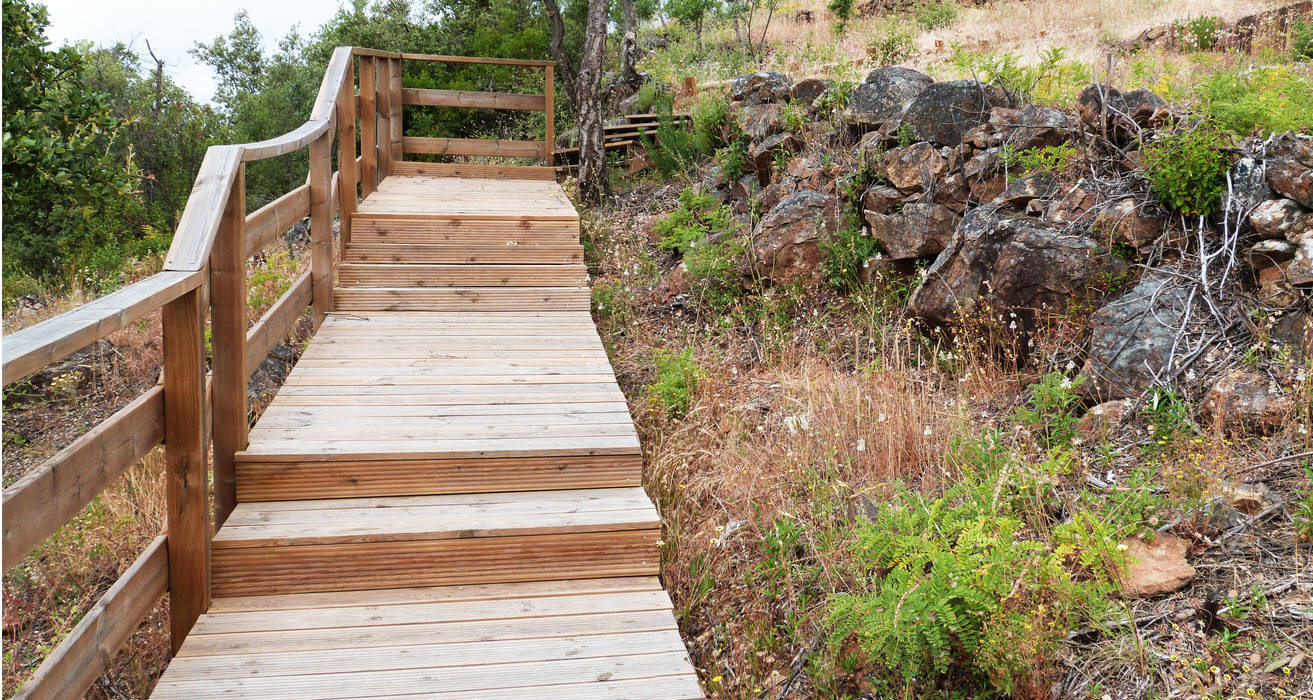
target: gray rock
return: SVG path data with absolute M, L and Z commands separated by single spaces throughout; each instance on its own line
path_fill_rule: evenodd
M 960 220 L 955 213 L 944 205 L 932 203 L 911 203 L 903 206 L 898 212 L 891 214 L 880 214 L 869 211 L 864 213 L 872 234 L 888 258 L 895 260 L 914 259 L 938 254 L 945 249 Z
M 1036 172 L 1014 180 L 1008 184 L 997 199 L 1002 205 L 1016 209 L 1022 209 L 1032 200 L 1048 196 L 1052 193 L 1055 186 L 1051 177 L 1042 172 Z
M 1249 216 L 1249 223 L 1261 237 L 1268 239 L 1286 239 L 1292 242 L 1296 242 L 1313 231 L 1313 212 L 1308 211 L 1290 199 L 1280 198 L 1264 201 L 1252 210 Z
M 988 120 L 991 108 L 1008 106 L 1009 100 L 1005 92 L 996 86 L 969 80 L 958 80 L 932 84 L 919 92 L 903 113 L 902 128 L 910 128 L 915 139 L 943 145 L 955 146 L 961 142 L 965 133 Z
M 753 143 L 757 143 L 783 131 L 782 104 L 764 104 L 745 105 L 737 111 L 737 119 L 741 130 Z
M 756 73 L 735 77 L 731 83 L 730 92 L 732 100 L 743 102 L 745 106 L 785 102 L 791 97 L 792 80 L 788 75 L 775 71 L 762 71 Z
M 792 101 L 809 108 L 813 106 L 813 104 L 830 86 L 829 81 L 819 78 L 809 78 L 798 81 L 791 89 L 790 96 Z
M 1239 159 L 1230 172 L 1233 198 L 1230 202 L 1229 214 L 1249 212 L 1264 202 L 1275 197 L 1266 180 L 1266 170 L 1262 162 L 1251 156 L 1246 156 Z M 1225 191 L 1221 197 L 1226 198 Z
M 844 121 L 855 126 L 877 128 L 896 120 L 903 111 L 920 93 L 935 82 L 929 76 L 915 70 L 898 66 L 884 66 L 871 71 L 863 82 L 853 91 L 843 115 Z
M 1149 274 L 1126 294 L 1095 312 L 1091 317 L 1091 338 L 1088 356 L 1080 374 L 1088 379 L 1082 386 L 1086 394 L 1102 400 L 1133 398 L 1154 384 L 1156 378 L 1169 378 L 1183 358 L 1172 353 L 1192 302 L 1188 288 L 1173 277 Z

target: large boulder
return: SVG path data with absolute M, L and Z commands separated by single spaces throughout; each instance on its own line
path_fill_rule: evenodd
M 1266 174 L 1269 185 L 1278 193 L 1295 201 L 1307 208 L 1313 208 L 1313 136 L 1295 134 L 1288 132 L 1277 139 L 1268 151 L 1269 159 L 1266 170 Z
M 909 128 L 915 139 L 943 145 L 956 146 L 962 142 L 964 134 L 987 121 L 992 108 L 1009 105 L 1009 97 L 1000 87 L 971 80 L 956 80 L 933 84 L 920 91 L 904 111 L 901 124 L 903 128 Z
M 954 324 L 982 303 L 995 315 L 1011 312 L 1019 330 L 1033 329 L 1039 310 L 1062 311 L 1071 301 L 1083 298 L 1100 275 L 1118 270 L 1123 263 L 1103 249 L 1099 242 L 1080 231 L 1067 231 L 1037 219 L 1006 212 L 996 203 L 972 209 L 963 218 L 948 245 L 929 269 L 925 280 L 909 300 L 912 313 L 932 324 Z
M 937 179 L 941 177 L 947 169 L 947 161 L 934 146 L 925 141 L 908 146 L 887 151 L 881 159 L 879 166 L 885 176 L 893 186 L 905 192 L 917 192 L 931 189 Z
M 1249 217 L 1250 224 L 1261 237 L 1267 239 L 1287 239 L 1294 243 L 1299 239 L 1313 232 L 1313 212 L 1306 210 L 1290 199 L 1278 198 L 1263 202 L 1254 208 Z
M 782 132 L 766 138 L 752 147 L 751 156 L 759 183 L 764 187 L 770 184 L 775 161 L 779 154 L 795 154 L 803 148 L 803 141 L 792 133 Z
M 1090 318 L 1091 334 L 1089 354 L 1080 374 L 1088 379 L 1082 386 L 1086 394 L 1104 400 L 1134 398 L 1157 381 L 1170 378 L 1183 358 L 1172 354 L 1194 302 L 1188 288 L 1175 278 L 1159 274 L 1148 274 L 1131 291 L 1095 312 Z
M 898 66 L 884 66 L 871 71 L 863 82 L 855 88 L 843 113 L 844 122 L 860 127 L 879 128 L 896 121 L 903 111 L 921 91 L 933 84 L 933 79 L 921 72 Z
M 1006 145 L 1015 150 L 1058 145 L 1073 138 L 1077 131 L 1077 124 L 1071 117 L 1057 110 L 1033 104 L 1021 108 L 995 107 L 990 110 L 987 121 L 971 129 L 963 135 L 964 141 L 982 149 L 992 148 Z
M 895 207 L 904 197 L 903 193 L 896 189 L 882 184 L 877 183 L 869 188 L 863 195 L 862 202 L 863 210 L 868 213 L 885 214 Z
M 746 106 L 784 102 L 791 97 L 792 80 L 788 75 L 775 71 L 762 71 L 737 77 L 732 80 L 730 90 L 731 100 L 740 101 Z
M 1114 201 L 1101 209 L 1095 217 L 1093 226 L 1095 231 L 1112 236 L 1113 240 L 1124 243 L 1141 250 L 1149 247 L 1163 235 L 1167 221 L 1166 213 L 1162 211 L 1153 202 L 1137 202 L 1136 198 L 1126 197 Z
M 790 91 L 790 96 L 793 102 L 797 103 L 810 108 L 816 100 L 830 88 L 829 81 L 821 78 L 808 78 L 799 81 L 793 85 Z
M 782 118 L 783 108 L 781 104 L 765 104 L 745 105 L 737 110 L 736 117 L 741 131 L 754 143 L 759 143 L 774 135 L 785 131 Z
M 911 203 L 903 206 L 901 210 L 893 214 L 883 214 L 865 210 L 864 215 L 870 227 L 872 236 L 881 246 L 887 257 L 893 260 L 914 259 L 938 254 L 945 249 L 960 220 L 953 211 L 944 205 L 932 203 Z
M 823 254 L 819 247 L 819 240 L 837 229 L 839 214 L 839 202 L 835 196 L 809 190 L 804 190 L 787 195 L 764 216 L 755 229 L 750 246 L 750 252 L 753 265 L 758 274 L 776 283 L 799 281 L 810 283 L 819 282 L 823 277 Z

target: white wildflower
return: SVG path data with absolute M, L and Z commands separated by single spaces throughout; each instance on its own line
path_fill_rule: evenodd
M 856 448 L 857 452 L 864 452 L 866 449 L 866 442 L 864 438 L 858 440 Z
M 927 425 L 925 427 L 923 431 L 923 435 L 928 436 L 932 435 L 932 430 L 931 426 Z
M 887 417 L 885 413 L 879 413 L 877 417 L 877 423 L 882 423 L 886 421 Z

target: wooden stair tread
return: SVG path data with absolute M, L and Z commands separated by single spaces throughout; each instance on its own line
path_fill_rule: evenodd
M 488 264 L 560 264 L 581 263 L 583 259 L 583 247 L 576 243 L 535 244 L 529 243 L 518 245 L 476 243 L 454 244 L 428 243 L 366 243 L 353 241 L 346 246 L 343 258 L 344 263 L 390 263 L 479 265 Z

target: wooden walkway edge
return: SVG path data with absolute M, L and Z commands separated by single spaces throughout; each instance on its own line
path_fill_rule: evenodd
M 704 698 L 658 575 L 660 517 L 641 486 L 641 450 L 630 414 L 589 313 L 589 294 L 576 213 L 554 180 L 390 175 L 362 200 L 351 218 L 330 312 L 235 460 L 237 505 L 211 541 L 212 598 L 156 687 L 153 698 L 300 698 L 427 697 L 458 698 Z

